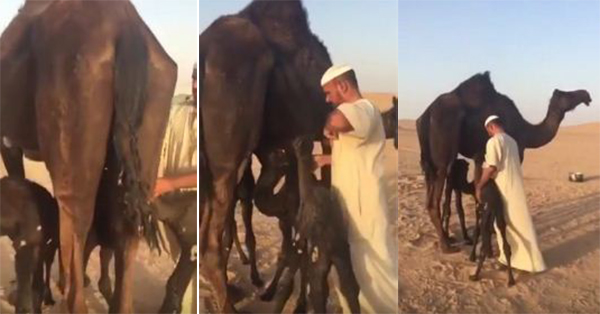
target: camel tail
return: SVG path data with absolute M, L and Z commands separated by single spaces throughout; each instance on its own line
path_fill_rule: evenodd
M 416 120 L 416 128 L 421 152 L 420 159 L 420 164 L 423 172 L 425 176 L 426 182 L 430 182 L 433 180 L 435 172 L 435 167 L 431 158 L 430 151 L 429 133 L 430 125 L 430 119 L 429 108 Z
M 141 158 L 138 145 L 137 132 L 141 125 L 145 108 L 148 76 L 149 55 L 147 46 L 140 29 L 134 23 L 124 26 L 117 40 L 115 50 L 114 77 L 114 105 L 115 109 L 113 123 L 113 141 L 121 169 L 119 180 L 125 188 L 124 200 L 125 204 L 124 209 L 126 218 L 133 228 L 143 234 L 150 247 L 160 250 L 158 228 L 157 222 L 148 203 L 150 193 L 149 188 L 151 184 L 142 180 Z

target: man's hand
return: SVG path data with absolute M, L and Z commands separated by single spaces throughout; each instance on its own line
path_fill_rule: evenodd
M 153 195 L 153 199 L 164 193 L 174 190 L 173 184 L 172 184 L 171 180 L 164 178 L 158 178 L 156 182 L 154 191 Z
M 327 139 L 332 140 L 337 140 L 338 138 L 338 133 L 334 131 L 329 129 L 326 127 L 323 132 L 324 135 Z
M 331 155 L 314 155 L 313 158 L 317 168 L 320 168 L 324 166 L 331 165 Z

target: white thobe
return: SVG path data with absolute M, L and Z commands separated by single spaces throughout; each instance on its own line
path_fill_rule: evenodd
M 197 131 L 198 125 L 196 108 L 191 98 L 180 104 L 175 104 L 171 107 L 169 119 L 162 148 L 158 174 L 159 177 L 166 177 L 191 173 L 196 172 L 197 162 Z M 197 293 L 197 272 L 195 272 L 191 281 L 186 289 L 182 302 L 182 313 L 196 313 Z M 160 222 L 159 229 L 166 241 L 166 249 L 170 254 L 176 264 L 180 253 L 180 248 L 177 239 L 173 233 Z
M 511 267 L 531 272 L 540 272 L 545 270 L 546 266 L 539 248 L 535 228 L 527 205 L 520 160 L 518 146 L 515 140 L 506 133 L 498 133 L 487 141 L 485 157 L 486 166 L 495 166 L 497 170 L 495 181 L 502 196 L 505 208 L 505 215 L 507 222 L 507 239 L 511 249 Z M 499 262 L 505 265 L 507 264 L 503 249 L 503 237 L 497 236 L 500 253 Z M 501 235 L 496 224 L 497 235 Z
M 393 227 L 394 222 L 389 219 L 385 189 L 383 152 L 385 136 L 380 112 L 367 99 L 361 99 L 353 103 L 340 104 L 337 108 L 347 118 L 354 130 L 347 133 L 340 133 L 338 139 L 334 141 L 332 151 L 332 185 L 340 197 L 347 221 L 349 242 L 351 253 L 353 269 L 360 287 L 359 301 L 362 313 L 396 313 L 398 309 L 397 237 Z M 345 313 L 349 313 L 349 309 L 338 288 L 338 295 Z

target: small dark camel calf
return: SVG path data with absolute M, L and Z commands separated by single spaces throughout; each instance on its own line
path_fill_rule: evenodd
M 298 172 L 300 199 L 300 206 L 293 231 L 294 246 L 297 250 L 299 260 L 288 268 L 282 283 L 282 291 L 288 291 L 287 297 L 293 288 L 293 277 L 299 267 L 301 272 L 301 286 L 300 297 L 296 307 L 296 312 L 303 312 L 305 308 L 305 295 L 307 292 L 314 313 L 326 313 L 326 303 L 329 293 L 327 278 L 332 265 L 336 267 L 339 278 L 341 291 L 345 298 L 352 313 L 360 313 L 360 308 L 358 300 L 359 292 L 359 286 L 353 271 L 349 246 L 341 206 L 329 187 L 319 184 L 313 173 L 314 165 L 312 154 L 313 143 L 311 139 L 305 138 L 294 139 L 293 145 L 298 165 Z M 282 303 L 277 304 L 282 307 L 275 309 L 280 312 L 287 299 L 281 299 Z
M 11 240 L 16 253 L 15 264 L 17 279 L 17 290 L 16 313 L 41 313 L 42 299 L 45 305 L 53 305 L 54 302 L 50 288 L 50 277 L 53 260 L 59 245 L 58 224 L 58 206 L 56 201 L 46 189 L 36 183 L 20 177 L 3 177 L 0 181 L 0 236 L 8 236 Z
M 504 214 L 504 207 L 502 198 L 499 190 L 493 179 L 486 183 L 481 192 L 481 203 L 477 204 L 476 219 L 476 225 L 474 235 L 474 242 L 470 258 L 471 262 L 476 260 L 476 249 L 478 239 L 481 233 L 482 242 L 477 266 L 475 274 L 470 276 L 470 280 L 477 281 L 480 279 L 480 272 L 484 261 L 487 257 L 492 255 L 492 241 L 491 243 L 493 225 L 495 221 L 503 240 L 503 249 L 507 263 L 508 283 L 509 287 L 515 284 L 515 280 L 513 276 L 511 264 L 511 248 L 507 240 L 506 233 L 506 220 Z

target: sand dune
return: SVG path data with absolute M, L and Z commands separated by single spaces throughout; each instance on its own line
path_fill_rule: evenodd
M 482 281 L 474 283 L 467 279 L 476 267 L 467 259 L 471 246 L 463 246 L 462 252 L 451 255 L 439 254 L 435 232 L 424 207 L 425 189 L 419 165 L 419 148 L 413 121 L 403 119 L 400 123 L 399 144 L 399 307 L 401 312 L 416 313 L 525 313 L 600 313 L 600 266 L 598 262 L 600 257 L 600 123 L 563 127 L 551 143 L 539 149 L 526 151 L 524 167 L 526 193 L 543 254 L 549 270 L 541 274 L 533 275 L 521 273 L 516 275 L 517 285 L 511 288 L 506 287 L 506 273 L 498 270 L 493 259 L 488 259 L 482 272 Z M 474 219 L 474 203 L 470 198 L 464 197 L 468 226 L 472 226 Z M 570 171 L 582 171 L 588 179 L 582 183 L 571 183 L 566 179 Z M 454 214 L 451 218 L 451 231 L 460 241 L 461 237 L 457 218 Z

